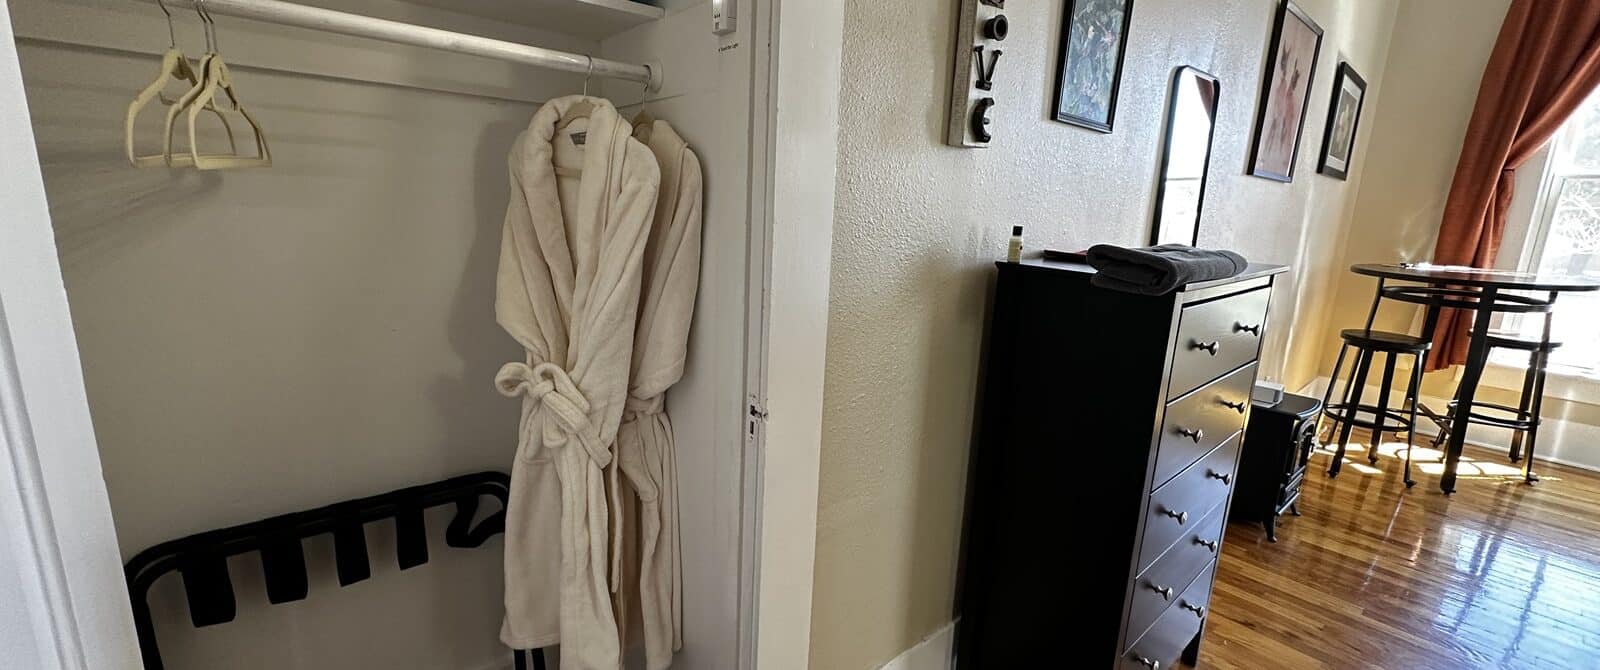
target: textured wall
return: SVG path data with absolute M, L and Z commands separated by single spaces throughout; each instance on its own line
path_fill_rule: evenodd
M 1253 259 L 1297 266 L 1277 294 L 1264 368 L 1266 376 L 1308 377 L 1318 362 L 1318 340 L 1290 348 L 1325 321 L 1335 262 L 1330 250 L 1341 236 L 1361 170 L 1360 158 L 1349 183 L 1314 174 L 1335 66 L 1343 53 L 1370 82 L 1369 105 L 1377 101 L 1396 3 L 1371 0 L 1319 0 L 1302 3 L 1327 31 L 1293 185 L 1243 175 L 1275 3 L 1270 0 L 1138 0 L 1134 14 L 1115 133 L 1105 135 L 1046 120 L 1064 1 L 1011 4 L 1012 33 L 997 80 L 996 144 L 988 150 L 957 150 L 942 145 L 956 0 L 850 0 L 847 4 L 839 159 L 811 666 L 833 670 L 856 670 L 881 665 L 951 618 L 966 455 L 991 262 L 1002 255 L 1011 224 L 1025 225 L 1029 247 L 1082 248 L 1098 242 L 1142 244 L 1148 233 L 1166 97 L 1173 67 L 1191 64 L 1220 77 L 1222 98 L 1200 244 L 1237 249 Z

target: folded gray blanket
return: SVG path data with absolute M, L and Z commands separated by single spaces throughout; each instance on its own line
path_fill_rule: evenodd
M 1093 286 L 1145 295 L 1165 295 L 1189 283 L 1228 278 L 1243 272 L 1248 264 L 1245 258 L 1231 251 L 1201 249 L 1179 244 L 1168 244 L 1142 248 L 1124 248 L 1112 245 L 1097 245 L 1088 249 L 1087 262 L 1099 272 L 1090 279 Z

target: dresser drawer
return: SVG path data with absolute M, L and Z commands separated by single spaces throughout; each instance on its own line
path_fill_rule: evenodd
M 1256 366 L 1250 365 L 1169 404 L 1164 414 L 1162 429 L 1157 449 L 1157 460 L 1150 488 L 1155 490 L 1244 427 L 1244 413 L 1250 402 L 1250 393 L 1255 377 Z
M 1233 482 L 1241 438 L 1236 435 L 1151 495 L 1145 519 L 1138 564 L 1135 574 L 1141 574 L 1178 540 L 1199 524 L 1209 512 L 1224 502 Z
M 1133 640 L 1146 631 L 1151 625 L 1179 596 L 1194 579 L 1215 558 L 1220 547 L 1227 510 L 1221 504 L 1185 535 L 1136 579 L 1129 609 L 1126 639 Z
M 1168 397 L 1179 396 L 1255 359 L 1258 355 L 1270 293 L 1269 286 L 1184 308 L 1181 312 L 1168 390 Z
M 1193 581 L 1172 606 L 1165 611 L 1142 637 L 1132 644 L 1119 665 L 1120 670 L 1153 670 L 1172 667 L 1200 629 L 1208 607 L 1215 562 L 1211 562 Z

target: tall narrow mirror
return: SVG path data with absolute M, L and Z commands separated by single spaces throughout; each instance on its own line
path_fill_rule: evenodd
M 1155 245 L 1173 243 L 1195 245 L 1198 240 L 1199 224 L 1217 110 L 1219 84 L 1216 78 L 1192 67 L 1186 66 L 1177 69 L 1174 75 L 1167 118 L 1167 131 L 1155 204 L 1155 223 L 1151 242 Z

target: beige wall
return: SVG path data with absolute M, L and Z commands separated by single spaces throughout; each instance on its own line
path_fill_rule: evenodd
M 1510 0 L 1405 0 L 1396 15 L 1393 41 L 1386 64 L 1384 101 L 1362 122 L 1370 124 L 1371 134 L 1365 146 L 1368 169 L 1354 203 L 1354 218 L 1340 254 L 1339 268 L 1362 262 L 1418 261 L 1431 259 L 1439 223 L 1483 73 Z M 1600 455 L 1595 452 L 1592 432 L 1600 423 L 1600 406 L 1581 390 L 1576 400 L 1548 397 L 1543 416 L 1572 423 L 1567 430 L 1545 431 L 1540 452 L 1590 467 L 1600 466 Z M 1317 374 L 1329 375 L 1338 352 L 1337 328 L 1358 327 L 1366 318 L 1374 292 L 1374 280 L 1339 271 L 1333 323 L 1326 329 L 1307 330 L 1308 337 L 1320 340 Z M 1514 267 L 1534 205 L 1539 175 L 1533 163 L 1520 172 L 1500 261 L 1501 267 Z M 1418 309 L 1386 302 L 1375 325 L 1381 329 L 1414 332 L 1419 326 Z M 1456 370 L 1428 374 L 1424 387 L 1429 396 L 1448 397 L 1454 392 Z M 1480 399 L 1515 405 L 1519 392 L 1485 383 L 1479 390 Z M 1408 35 L 1428 35 L 1442 25 L 1450 25 L 1450 39 L 1399 39 Z M 1496 385 L 1520 387 L 1520 376 L 1492 375 Z M 1495 432 L 1487 439 L 1491 443 L 1505 443 L 1505 436 Z M 1565 385 L 1556 379 L 1551 388 Z
M 1356 197 L 1352 228 L 1339 255 L 1341 268 L 1359 262 L 1421 261 L 1431 258 L 1439 224 L 1482 74 L 1510 0 L 1405 0 L 1395 18 L 1395 33 L 1385 69 L 1385 93 L 1381 104 L 1371 109 L 1364 122 L 1372 131 L 1363 147 L 1369 167 Z M 1337 352 L 1337 328 L 1359 327 L 1369 310 L 1375 281 L 1340 271 L 1333 327 L 1319 330 L 1323 346 L 1318 374 L 1329 374 Z M 1411 308 L 1384 308 L 1377 326 L 1389 330 L 1413 331 Z M 1449 39 L 1408 39 L 1404 36 L 1435 35 L 1447 24 Z
M 833 670 L 876 668 L 951 618 L 966 459 L 988 282 L 1013 224 L 1025 225 L 1028 246 L 1080 249 L 1101 241 L 1135 246 L 1146 241 L 1167 91 L 1173 67 L 1192 64 L 1221 78 L 1221 105 L 1200 244 L 1235 249 L 1255 260 L 1294 264 L 1296 271 L 1276 294 L 1264 374 L 1294 383 L 1312 375 L 1319 352 L 1288 344 L 1322 328 L 1337 272 L 1334 253 L 1365 162 L 1360 153 L 1349 183 L 1314 174 L 1335 66 L 1346 58 L 1370 81 L 1368 105 L 1378 103 L 1396 2 L 1321 0 L 1301 3 L 1327 29 L 1294 183 L 1284 184 L 1243 175 L 1275 3 L 1271 0 L 1140 0 L 1135 7 L 1115 133 L 1105 135 L 1046 120 L 1064 1 L 1011 4 L 1012 30 L 997 80 L 996 146 L 985 150 L 958 150 L 942 145 L 955 1 L 848 0 L 846 13 L 837 206 L 834 237 L 811 666 Z M 1366 123 L 1359 146 L 1371 145 Z

